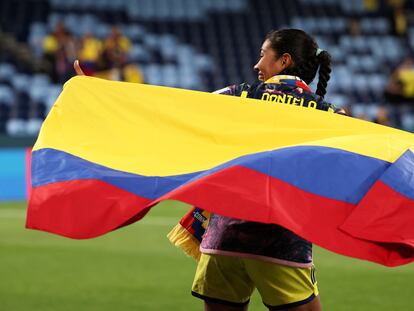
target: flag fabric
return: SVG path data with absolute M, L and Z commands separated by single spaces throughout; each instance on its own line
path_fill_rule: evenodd
M 197 261 L 199 261 L 201 257 L 200 247 L 203 237 L 208 225 L 210 217 L 210 213 L 197 207 L 192 207 L 182 218 L 177 225 L 173 227 L 171 231 L 167 235 L 168 240 L 180 249 L 189 256 L 194 258 Z
M 210 212 L 245 220 L 279 224 L 308 240 L 334 252 L 391 266 L 403 265 L 414 260 L 414 154 L 410 149 L 414 144 L 413 134 L 349 117 L 293 105 L 162 87 L 109 81 L 88 77 L 75 77 L 68 81 L 44 123 L 32 153 L 32 185 L 27 216 L 27 227 L 79 239 L 95 237 L 142 219 L 151 207 L 163 200 L 172 199 L 188 203 Z

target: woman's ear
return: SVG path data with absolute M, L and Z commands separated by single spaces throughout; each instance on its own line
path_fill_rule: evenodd
M 281 57 L 282 63 L 282 67 L 283 65 L 284 69 L 291 66 L 293 63 L 293 61 L 291 55 L 288 53 L 284 53 Z

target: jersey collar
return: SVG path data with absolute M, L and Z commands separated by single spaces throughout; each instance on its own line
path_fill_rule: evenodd
M 300 87 L 306 91 L 311 92 L 311 90 L 309 87 L 303 80 L 296 76 L 288 75 L 276 75 L 272 77 L 265 81 L 266 84 L 274 83 L 275 84 L 286 84 L 290 86 L 296 87 Z

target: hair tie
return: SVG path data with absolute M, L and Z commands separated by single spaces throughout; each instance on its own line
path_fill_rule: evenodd
M 319 56 L 320 53 L 324 51 L 323 49 L 318 48 L 316 52 L 316 56 Z

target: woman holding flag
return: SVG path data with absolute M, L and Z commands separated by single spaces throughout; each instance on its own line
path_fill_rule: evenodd
M 312 244 L 286 229 L 275 224 L 266 224 L 244 221 L 213 214 L 210 218 L 207 229 L 201 241 L 201 255 L 192 289 L 192 294 L 204 300 L 206 311 L 237 310 L 247 310 L 251 294 L 257 288 L 265 305 L 271 310 L 314 311 L 321 310 L 314 266 L 312 260 Z M 244 84 L 228 87 L 216 92 L 222 94 L 254 98 L 273 101 L 277 104 L 287 104 L 340 113 L 344 113 L 323 100 L 331 70 L 331 59 L 329 53 L 320 49 L 312 37 L 303 31 L 294 29 L 285 29 L 270 32 L 266 37 L 260 51 L 260 57 L 254 68 L 258 73 L 259 82 L 251 86 Z M 319 74 L 316 94 L 312 93 L 308 85 L 314 78 L 319 70 Z
M 202 238 L 200 248 L 201 254 L 192 288 L 193 295 L 204 300 L 206 311 L 247 310 L 251 295 L 256 287 L 265 305 L 271 310 L 314 311 L 321 310 L 319 296 L 312 257 L 312 244 L 290 231 L 278 225 L 250 222 L 212 214 L 209 219 L 208 226 Z M 266 37 L 260 51 L 260 57 L 254 68 L 258 73 L 259 82 L 252 85 L 243 84 L 230 86 L 216 92 L 220 94 L 253 98 L 269 101 L 279 104 L 297 105 L 307 108 L 342 113 L 332 105 L 323 100 L 331 70 L 331 61 L 329 53 L 320 49 L 314 39 L 303 31 L 295 29 L 283 29 L 270 32 Z M 308 86 L 313 80 L 319 71 L 317 89 L 314 95 Z M 76 60 L 73 67 L 78 75 L 84 74 Z M 190 212 L 185 217 L 193 217 L 195 213 Z

